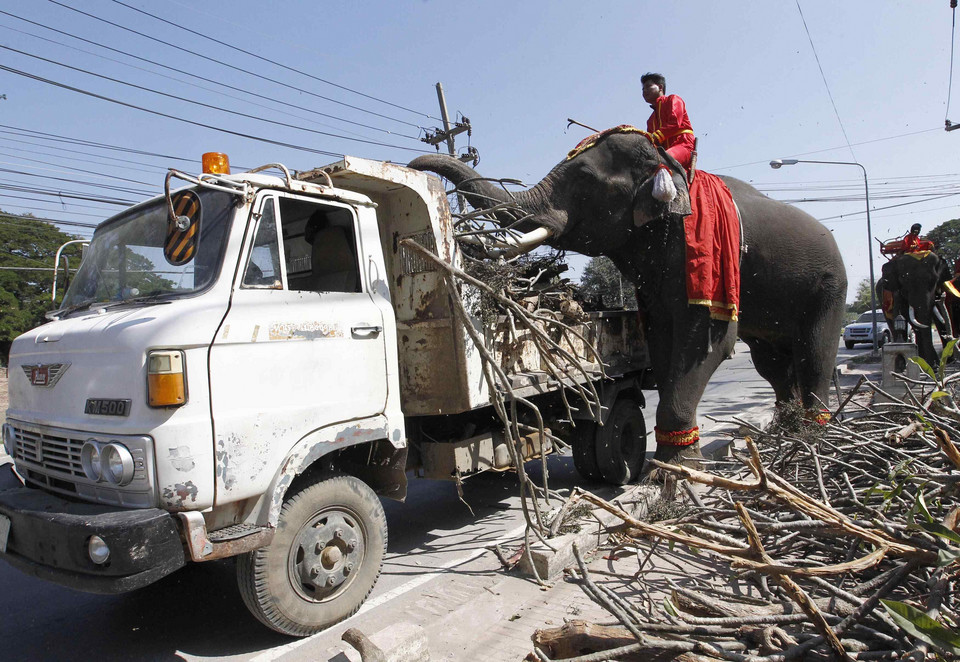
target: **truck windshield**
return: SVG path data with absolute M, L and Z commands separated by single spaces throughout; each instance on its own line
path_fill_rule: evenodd
M 189 196 L 193 230 L 184 241 L 169 227 L 166 201 L 162 199 L 125 211 L 98 227 L 85 254 L 80 268 L 65 294 L 60 311 L 103 302 L 124 302 L 158 297 L 169 298 L 196 293 L 211 285 L 219 272 L 228 228 L 238 197 L 226 192 L 198 188 L 178 195 Z

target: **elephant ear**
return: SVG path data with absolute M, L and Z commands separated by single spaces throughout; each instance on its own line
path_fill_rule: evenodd
M 685 172 L 682 166 L 662 148 L 658 148 L 662 162 L 667 167 L 677 193 L 672 199 L 665 201 L 657 200 L 653 194 L 655 177 L 663 170 L 659 167 L 654 170 L 652 174 L 639 184 L 634 198 L 633 209 L 634 226 L 639 227 L 652 220 L 665 216 L 673 215 L 684 217 L 691 213 L 690 199 Z
M 896 259 L 889 261 L 882 265 L 882 276 L 881 281 L 883 284 L 883 289 L 891 291 L 897 291 L 901 288 L 898 266 L 898 260 Z

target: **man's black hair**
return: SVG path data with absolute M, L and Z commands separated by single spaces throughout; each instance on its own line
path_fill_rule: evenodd
M 911 226 L 911 233 L 916 232 L 918 235 L 921 229 L 921 225 L 920 223 L 916 223 Z
M 641 76 L 641 84 L 644 85 L 650 82 L 657 84 L 662 92 L 666 95 L 666 84 L 665 77 L 661 74 L 648 72 Z

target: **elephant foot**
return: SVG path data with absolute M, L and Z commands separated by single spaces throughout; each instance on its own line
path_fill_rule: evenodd
M 698 470 L 702 470 L 705 459 L 701 452 L 699 440 L 699 427 L 695 427 L 689 430 L 665 432 L 656 429 L 657 444 L 654 459 L 664 464 L 675 464 Z M 663 471 L 656 468 L 650 472 L 648 477 L 652 480 L 663 483 Z

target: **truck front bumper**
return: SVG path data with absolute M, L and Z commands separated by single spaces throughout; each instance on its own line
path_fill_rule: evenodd
M 33 488 L 15 487 L 0 490 L 0 513 L 11 521 L 5 550 L 0 557 L 24 573 L 74 589 L 92 593 L 113 594 L 126 592 L 148 585 L 185 565 L 186 558 L 176 519 L 170 513 L 156 508 L 131 510 L 108 506 L 69 501 Z M 98 535 L 109 547 L 110 553 L 106 563 L 96 565 L 88 555 L 89 538 Z

